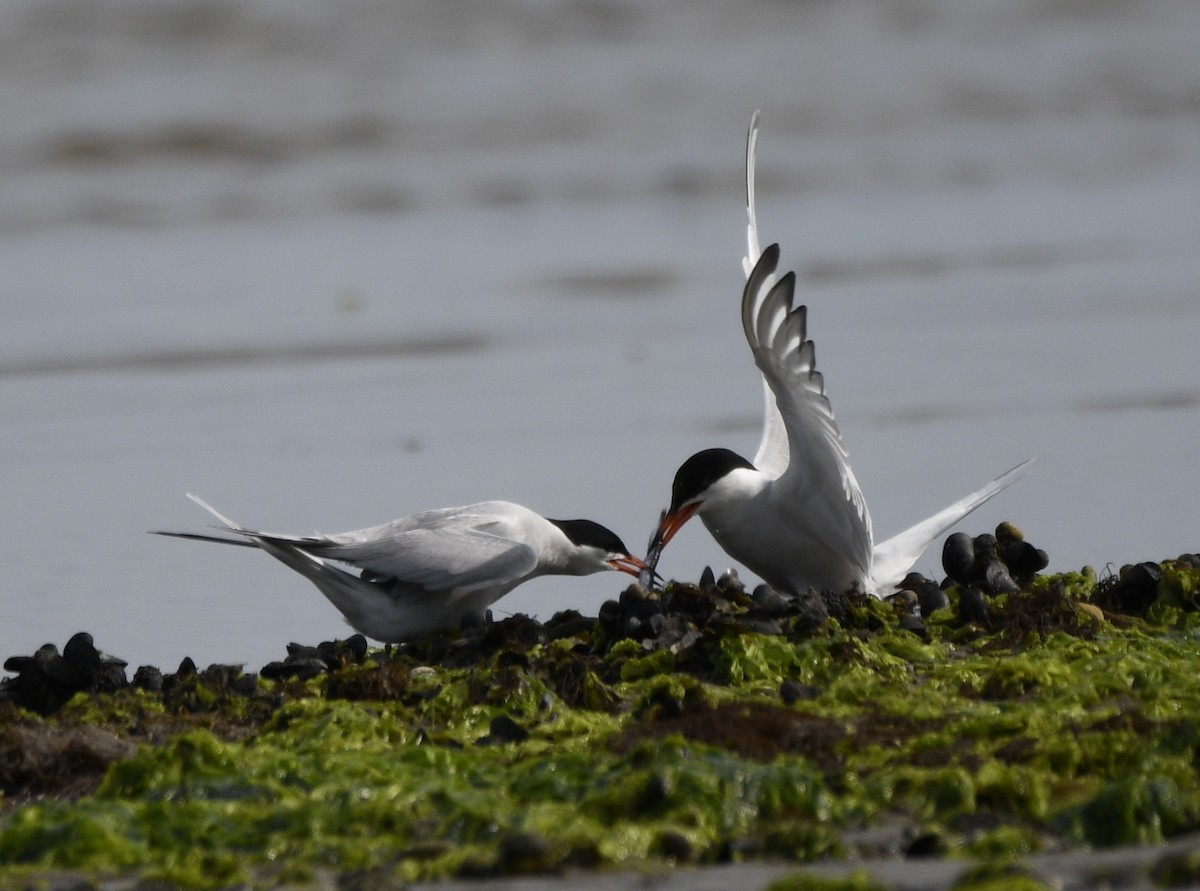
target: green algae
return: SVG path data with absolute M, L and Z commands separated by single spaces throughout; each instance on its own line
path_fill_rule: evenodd
M 512 642 L 469 664 L 426 663 L 401 649 L 303 684 L 260 682 L 246 694 L 219 693 L 197 679 L 167 708 L 142 692 L 78 698 L 54 718 L 20 717 L 29 727 L 95 723 L 140 741 L 137 753 L 113 762 L 94 794 L 10 805 L 0 816 L 0 865 L 143 872 L 199 889 L 241 883 L 266 885 L 316 869 L 389 871 L 402 880 L 655 862 L 712 862 L 759 856 L 806 860 L 850 855 L 847 833 L 899 815 L 961 854 L 991 858 L 1028 853 L 1046 844 L 1099 846 L 1156 842 L 1200 827 L 1200 678 L 1193 669 L 1200 645 L 1194 631 L 1200 571 L 1168 564 L 1159 583 L 1159 600 L 1143 616 L 1102 618 L 1075 608 L 1098 589 L 1094 575 L 1051 576 L 993 602 L 993 628 L 969 630 L 940 614 L 919 635 L 901 627 L 893 605 L 865 599 L 815 631 L 793 634 L 709 633 L 686 655 L 622 640 L 599 653 L 593 631 L 543 643 Z M 785 681 L 811 687 L 813 696 L 784 706 L 778 692 Z M 972 887 L 985 887 L 995 877 L 979 875 Z

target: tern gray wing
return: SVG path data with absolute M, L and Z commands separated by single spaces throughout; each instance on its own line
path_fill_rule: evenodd
M 757 365 L 773 397 L 786 438 L 788 458 L 785 470 L 779 476 L 781 490 L 790 499 L 802 500 L 814 509 L 828 512 L 823 521 L 833 524 L 830 533 L 843 539 L 844 552 L 859 555 L 869 570 L 872 538 L 870 516 L 863 495 L 851 467 L 820 372 L 816 370 L 814 345 L 806 333 L 806 306 L 793 306 L 795 275 L 791 272 L 776 278 L 779 248 L 774 244 L 765 249 L 747 281 L 742 303 L 743 327 Z
M 469 590 L 514 586 L 537 568 L 539 556 L 533 547 L 510 536 L 534 514 L 521 507 L 498 502 L 424 512 L 376 527 L 328 536 L 293 536 L 248 529 L 233 521 L 190 493 L 188 497 L 217 517 L 229 531 L 258 542 L 301 551 L 312 556 L 332 560 L 365 571 L 372 581 L 394 580 L 430 591 Z
M 347 541 L 351 533 L 300 545 L 306 550 L 318 556 L 355 566 L 380 579 L 388 578 L 430 590 L 470 590 L 513 585 L 530 575 L 538 567 L 538 553 L 529 545 L 490 530 L 495 521 L 468 519 L 461 522 L 446 522 L 434 527 L 411 529 L 398 534 L 381 537 L 365 536 Z

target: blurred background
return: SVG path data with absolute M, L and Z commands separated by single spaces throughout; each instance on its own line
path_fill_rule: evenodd
M 504 497 L 558 518 L 592 517 L 643 550 L 681 460 L 716 444 L 753 456 L 759 435 L 760 385 L 740 328 L 744 132 L 753 108 L 763 109 L 757 202 L 763 242 L 779 241 L 809 309 L 810 336 L 881 540 L 1033 455 L 1031 474 L 962 524 L 973 535 L 1010 518 L 1063 570 L 1162 558 L 1200 549 L 1200 86 L 1200 5 L 1190 0 L 837 0 L 640 3 L 635 0 L 340 0 L 9 0 L 0 18 L 0 657 L 89 630 L 103 650 L 171 671 L 183 657 L 258 666 L 284 654 L 284 645 L 350 633 L 314 587 L 264 554 L 150 537 L 148 529 L 202 530 L 210 519 L 183 496 L 194 491 L 245 525 L 295 533 L 355 529 L 426 508 Z M 496 612 L 594 611 L 627 581 L 611 573 L 580 580 L 538 580 L 498 602 Z M 668 548 L 659 569 L 682 580 L 729 563 L 697 521 Z M 938 575 L 940 547 L 916 567 Z

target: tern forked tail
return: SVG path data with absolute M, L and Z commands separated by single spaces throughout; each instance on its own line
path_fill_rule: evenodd
M 390 639 L 376 627 L 373 619 L 378 612 L 383 598 L 379 587 L 334 565 L 329 562 L 302 549 L 302 539 L 251 530 L 228 518 L 198 496 L 188 493 L 187 497 L 219 520 L 228 531 L 244 538 L 235 539 L 189 533 L 159 533 L 176 537 L 218 543 L 259 548 L 308 579 L 340 611 L 351 626 L 377 639 Z M 415 626 L 424 633 L 422 623 L 414 622 Z
M 962 519 L 1023 476 L 1034 459 L 1028 459 L 974 492 L 957 501 L 925 520 L 874 546 L 872 554 L 872 582 L 876 591 L 887 591 L 901 582 L 924 552 L 937 538 Z

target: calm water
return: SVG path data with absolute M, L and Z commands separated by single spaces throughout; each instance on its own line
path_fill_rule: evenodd
M 964 524 L 975 533 L 1011 518 L 1064 569 L 1163 557 L 1200 549 L 1200 56 L 1200 6 L 1188 0 L 1121 3 L 863 2 L 685 4 L 500 2 L 470 8 L 435 0 L 402 4 L 28 0 L 0 6 L 0 565 L 0 656 L 29 652 L 83 628 L 132 664 L 235 661 L 254 667 L 282 655 L 287 640 L 312 642 L 348 631 L 314 588 L 262 554 L 149 537 L 146 529 L 202 529 L 208 518 L 183 497 L 192 490 L 244 523 L 288 532 L 343 531 L 433 506 L 509 497 L 554 516 L 591 516 L 643 548 L 680 460 L 711 444 L 753 453 L 757 439 L 759 385 L 739 328 L 743 132 L 752 108 L 764 109 L 759 185 L 760 227 L 799 272 L 821 367 L 880 538 L 900 530 L 1030 455 L 1039 459 L 1030 475 Z M 528 584 L 498 605 L 545 616 L 564 606 L 592 610 L 624 585 L 616 575 Z M 728 563 L 698 522 L 676 538 L 659 568 L 683 579 Z

